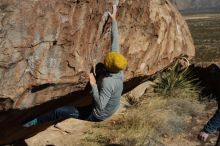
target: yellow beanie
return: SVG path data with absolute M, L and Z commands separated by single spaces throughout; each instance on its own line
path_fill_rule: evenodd
M 127 61 L 125 57 L 121 54 L 117 52 L 109 52 L 106 56 L 105 55 L 104 64 L 108 71 L 113 72 L 117 72 L 121 70 L 124 70 L 125 69 L 127 65 Z

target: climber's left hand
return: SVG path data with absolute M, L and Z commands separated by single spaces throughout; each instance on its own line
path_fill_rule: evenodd
M 97 84 L 96 83 L 96 81 L 95 77 L 93 73 L 90 73 L 89 76 L 90 80 L 90 84 L 93 85 Z

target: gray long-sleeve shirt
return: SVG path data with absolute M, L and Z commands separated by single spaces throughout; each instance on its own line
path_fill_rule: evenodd
M 123 71 L 121 71 L 117 73 L 110 73 L 99 80 L 97 81 L 97 85 L 92 85 L 92 91 L 95 104 L 95 107 L 93 112 L 97 119 L 103 120 L 109 117 L 116 112 L 120 104 L 120 99 L 123 89 L 123 77 L 124 79 Z M 119 52 L 119 37 L 117 23 L 118 22 L 114 21 L 112 23 L 112 51 Z
M 120 52 L 119 48 L 120 50 L 119 39 L 119 35 L 117 23 L 118 22 L 114 21 L 112 23 L 112 51 L 119 52 Z

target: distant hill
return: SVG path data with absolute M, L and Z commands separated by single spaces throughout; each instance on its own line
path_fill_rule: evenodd
M 216 11 L 220 12 L 220 0 L 169 0 L 182 12 L 187 12 L 185 13 L 190 12 L 218 12 Z

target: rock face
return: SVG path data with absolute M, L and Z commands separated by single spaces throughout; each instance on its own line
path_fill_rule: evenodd
M 97 63 L 102 62 L 105 55 L 109 50 L 111 45 L 111 22 L 107 15 L 107 10 L 111 10 L 112 1 L 90 0 L 25 0 L 0 0 L 0 83 L 1 87 L 0 94 L 0 144 L 8 143 L 32 135 L 37 128 L 27 129 L 21 128 L 21 124 L 26 120 L 50 110 L 66 104 L 72 102 L 76 103 L 84 100 L 87 94 L 86 86 L 88 82 L 87 73 L 89 73 L 93 65 Z M 128 67 L 125 71 L 125 88 L 130 89 L 144 77 L 151 75 L 165 68 L 179 56 L 186 56 L 190 58 L 194 56 L 195 50 L 191 36 L 187 26 L 180 14 L 173 7 L 168 0 L 124 0 L 119 3 L 118 21 L 120 36 L 121 52 L 128 60 Z

